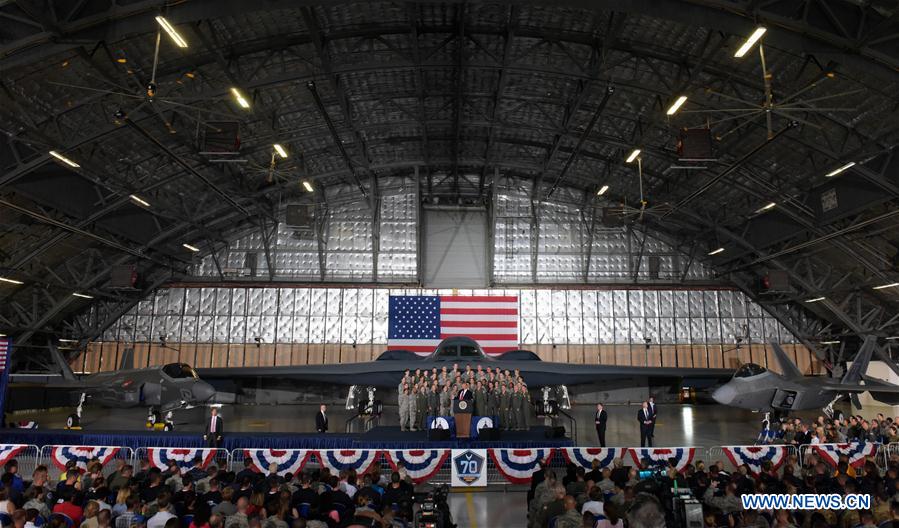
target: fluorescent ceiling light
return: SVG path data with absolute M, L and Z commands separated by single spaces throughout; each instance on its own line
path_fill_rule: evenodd
M 201 250 L 200 249 L 192 245 L 185 243 L 183 243 L 182 246 L 187 249 L 193 252 L 198 252 Z
M 59 338 L 58 341 L 61 342 L 77 343 L 79 341 L 77 340 L 71 339 Z
M 746 40 L 736 52 L 734 57 L 739 58 L 743 57 L 755 44 L 764 34 L 767 31 L 765 27 L 758 27 Z
M 0 333 L 0 337 L 6 337 L 6 334 Z
M 49 154 L 54 157 L 68 165 L 74 168 L 78 168 L 81 166 L 65 156 L 54 150 L 50 150 Z
M 852 167 L 856 165 L 856 162 L 852 161 L 847 163 L 844 165 L 826 174 L 825 177 L 831 177 L 835 176 Z
M 872 289 L 877 290 L 895 287 L 899 286 L 899 282 L 893 282 L 895 283 L 891 283 L 878 286 L 872 288 Z
M 640 155 L 641 151 L 641 149 L 635 148 L 626 159 L 626 163 L 631 163 Z
M 899 340 L 899 336 L 892 336 L 884 338 L 887 340 Z
M 150 204 L 146 201 L 138 196 L 131 193 L 130 198 L 131 200 L 145 207 L 150 207 Z
M 313 192 L 313 188 L 311 184 L 308 180 L 304 180 L 302 183 L 303 186 L 307 192 Z
M 776 202 L 771 202 L 756 210 L 755 213 L 758 214 L 764 212 L 773 208 L 776 206 Z
M 726 248 L 720 247 L 710 252 L 709 251 L 708 255 L 711 256 L 719 254 L 724 252 Z
M 680 108 L 687 100 L 687 96 L 682 95 L 676 99 L 667 110 L 666 113 L 668 116 L 675 114 Z
M 597 195 L 600 196 L 607 192 L 609 188 L 609 185 L 604 185 L 598 190 Z
M 17 280 L 4 277 L 0 277 L 0 281 L 8 283 L 17 285 L 21 285 L 25 283 L 24 282 Z
M 237 103 L 243 108 L 247 109 L 250 108 L 250 104 L 244 97 L 240 91 L 236 87 L 232 87 L 231 90 L 232 93 L 236 99 Z
M 280 157 L 285 158 L 289 157 L 285 149 L 279 144 L 274 144 L 273 147 Z
M 825 345 L 833 345 L 840 344 L 840 341 L 838 340 L 831 340 L 827 341 L 822 341 L 818 344 Z
M 81 298 L 87 299 L 91 299 L 94 297 L 93 296 L 76 292 L 73 292 L 72 295 Z
M 178 47 L 185 48 L 189 46 L 186 41 L 165 18 L 161 16 L 156 16 L 155 18 L 158 23 L 169 36 Z
M 821 296 L 823 297 L 818 297 L 805 300 L 804 302 L 807 303 L 812 303 L 822 301 L 826 299 L 826 297 L 825 297 Z

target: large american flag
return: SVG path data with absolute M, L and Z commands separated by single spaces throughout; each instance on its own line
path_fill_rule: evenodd
M 389 296 L 389 309 L 388 350 L 408 350 L 424 355 L 433 352 L 442 339 L 455 336 L 465 336 L 474 339 L 486 353 L 495 354 L 518 349 L 518 296 Z

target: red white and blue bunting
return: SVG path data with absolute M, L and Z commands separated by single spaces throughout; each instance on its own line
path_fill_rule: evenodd
M 68 446 L 67 446 L 51 446 L 51 459 L 54 465 L 63 472 L 68 462 L 75 461 L 76 465 L 81 471 L 85 471 L 89 462 L 94 459 L 98 459 L 101 465 L 104 466 L 112 460 L 121 449 L 117 447 Z
M 517 449 L 493 448 L 489 450 L 489 455 L 500 473 L 510 482 L 514 484 L 522 484 L 529 483 L 533 474 L 539 469 L 540 460 L 550 460 L 554 452 L 553 448 Z
M 774 470 L 777 470 L 785 461 L 789 452 L 789 446 L 781 445 L 772 445 L 768 446 L 722 446 L 723 452 L 735 467 L 738 467 L 745 464 L 753 475 L 759 475 L 762 471 L 762 464 L 767 461 L 771 462 Z
M 425 481 L 429 479 L 438 472 L 448 458 L 451 452 L 449 449 L 430 449 L 428 450 L 388 450 L 384 451 L 386 459 L 393 469 L 397 470 L 398 464 L 402 463 L 406 471 L 415 484 Z
M 876 453 L 877 449 L 880 444 L 867 442 L 851 442 L 853 443 L 831 444 L 817 444 L 811 445 L 815 453 L 831 466 L 836 467 L 841 455 L 846 455 L 849 459 L 849 465 L 856 468 L 864 465 L 866 456 L 872 456 Z
M 165 470 L 173 460 L 174 460 L 182 473 L 184 473 L 194 467 L 194 460 L 199 457 L 201 460 L 201 467 L 205 469 L 214 460 L 217 450 L 213 448 L 147 448 L 149 463 L 153 467 Z
M 366 449 L 352 449 L 350 450 L 321 450 L 317 451 L 317 457 L 323 466 L 328 468 L 333 474 L 343 470 L 353 469 L 360 474 L 366 472 L 379 457 L 381 451 Z
M 675 448 L 631 448 L 630 451 L 632 458 L 639 467 L 643 459 L 648 459 L 654 464 L 667 466 L 672 459 L 674 460 L 674 466 L 678 472 L 683 472 L 692 461 L 695 455 L 696 448 L 692 447 L 679 447 Z
M 277 474 L 283 476 L 289 473 L 295 475 L 302 470 L 314 451 L 310 450 L 299 450 L 295 449 L 287 450 L 263 449 L 245 449 L 244 454 L 245 458 L 251 460 L 252 464 L 250 468 L 254 471 L 264 474 L 268 474 L 271 464 L 277 464 Z
M 595 448 L 573 447 L 571 448 L 563 448 L 562 452 L 567 462 L 589 469 L 591 469 L 594 460 L 598 461 L 600 469 L 612 466 L 614 460 L 625 457 L 627 453 L 627 448 Z
M 25 444 L 0 444 L 0 466 L 5 465 L 9 460 L 14 458 L 29 446 Z

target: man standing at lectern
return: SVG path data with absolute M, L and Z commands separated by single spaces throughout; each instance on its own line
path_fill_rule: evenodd
M 217 448 L 221 442 L 224 430 L 222 417 L 218 416 L 218 410 L 216 407 L 212 407 L 210 413 L 210 419 L 207 421 L 204 439 L 209 447 Z
M 459 392 L 456 399 L 460 400 L 460 401 L 464 400 L 470 402 L 473 400 L 474 396 L 467 381 L 463 381 L 462 388 Z

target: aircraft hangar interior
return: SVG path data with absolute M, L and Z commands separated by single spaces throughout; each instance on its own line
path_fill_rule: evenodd
M 899 5 L 893 0 L 422 1 L 0 0 L 0 526 L 70 528 L 520 527 L 535 528 L 899 527 Z

